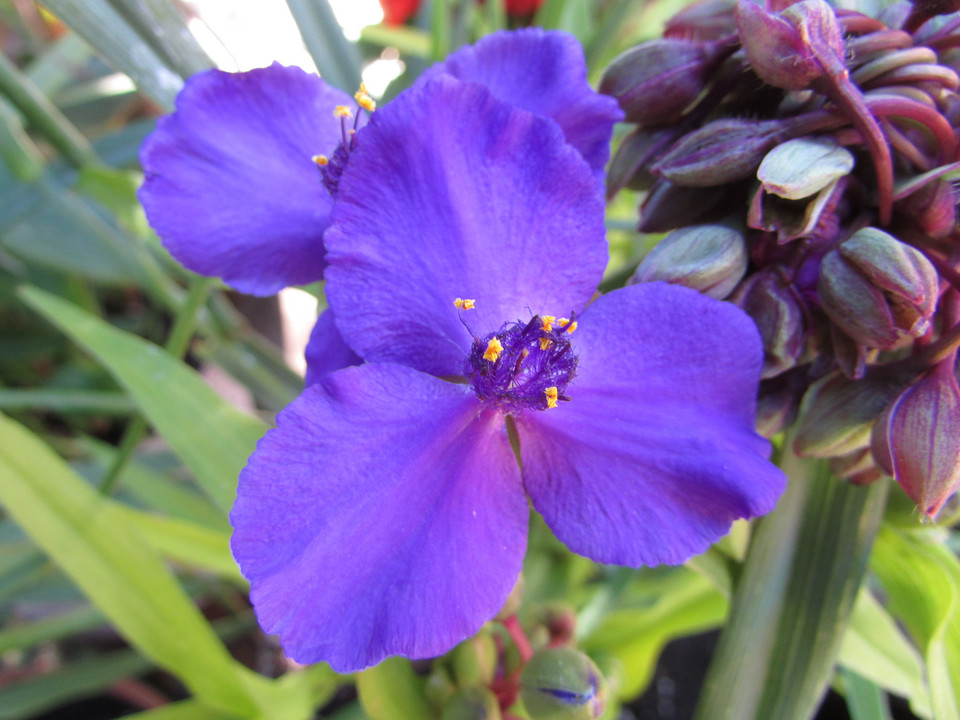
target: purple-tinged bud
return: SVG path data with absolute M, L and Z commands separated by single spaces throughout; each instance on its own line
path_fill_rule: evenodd
M 691 225 L 712 222 L 720 219 L 729 213 L 730 207 L 740 201 L 740 194 L 745 190 L 738 184 L 729 184 L 713 187 L 684 187 L 659 179 L 648 193 L 640 208 L 640 222 L 638 226 L 639 231 L 645 233 L 659 233 Z
M 755 427 L 760 435 L 770 438 L 793 424 L 796 419 L 800 398 L 809 381 L 807 377 L 807 368 L 799 367 L 785 372 L 775 377 L 760 381 Z
M 575 609 L 567 603 L 559 601 L 542 604 L 535 608 L 531 614 L 531 622 L 537 626 L 545 629 L 548 644 L 552 646 L 567 645 L 573 642 L 576 626 L 577 618 Z
M 873 423 L 895 397 L 915 378 L 915 374 L 902 370 L 877 368 L 867 373 L 863 379 L 854 381 L 837 371 L 824 377 L 809 387 L 802 401 L 793 445 L 796 453 L 801 456 L 824 457 L 842 456 L 868 447 L 870 443 L 870 433 Z
M 741 284 L 730 298 L 731 302 L 735 303 L 754 320 L 762 338 L 764 350 L 764 363 L 761 378 L 774 377 L 796 365 L 803 352 L 805 340 L 804 315 L 797 296 L 775 269 L 754 274 Z
M 871 438 L 871 446 L 875 460 L 895 478 L 922 512 L 929 517 L 934 517 L 944 503 L 960 486 L 960 415 L 960 391 L 954 371 L 954 357 L 936 364 L 936 366 L 898 396 L 876 423 Z
M 869 448 L 865 448 L 842 456 L 831 458 L 830 463 L 831 471 L 837 476 L 857 485 L 865 485 L 873 483 L 883 477 L 885 473 L 876 464 Z
M 935 180 L 895 204 L 897 211 L 901 216 L 909 219 L 919 232 L 932 238 L 945 238 L 955 230 L 957 223 L 957 198 L 955 190 L 949 181 Z
M 737 0 L 700 0 L 680 10 L 665 23 L 664 37 L 693 39 L 702 41 L 719 40 L 735 34 L 737 30 L 733 12 Z
M 461 688 L 446 700 L 441 711 L 440 720 L 502 720 L 502 715 L 496 695 L 485 687 L 472 686 Z
M 826 255 L 821 266 L 818 290 L 823 309 L 834 322 L 856 341 L 873 348 L 888 349 L 905 340 L 921 337 L 928 332 L 938 298 L 939 278 L 935 268 L 922 253 L 885 232 L 875 228 L 864 228 Z
M 834 11 L 825 0 L 803 0 L 790 6 L 778 15 L 770 13 L 750 0 L 738 0 L 734 14 L 741 41 L 749 63 L 756 74 L 767 83 L 786 90 L 801 90 L 809 88 L 818 79 L 844 73 L 842 34 Z
M 627 187 L 636 190 L 648 190 L 656 180 L 646 167 L 665 152 L 677 139 L 683 133 L 678 127 L 653 129 L 636 128 L 624 136 L 612 158 L 608 169 L 606 195 L 608 200 L 615 196 L 622 188 Z
M 739 283 L 745 274 L 748 262 L 748 253 L 743 233 L 723 225 L 697 225 L 672 232 L 661 240 L 638 266 L 632 282 L 646 282 L 663 281 L 692 288 L 710 297 L 721 300 L 727 297 Z
M 605 680 L 597 667 L 590 658 L 583 653 L 567 646 L 541 650 L 526 664 L 521 676 L 521 696 L 524 707 L 532 720 L 594 720 L 600 717 L 605 707 L 607 691 Z
M 714 186 L 749 177 L 754 173 L 765 155 L 782 139 L 782 123 L 775 121 L 758 121 L 743 119 L 727 118 L 714 121 L 683 137 L 651 168 L 652 172 L 678 185 L 698 187 Z
M 676 120 L 699 95 L 719 64 L 732 48 L 715 43 L 708 43 L 677 39 L 656 39 L 629 49 L 615 58 L 605 72 L 600 82 L 599 91 L 615 98 L 626 115 L 626 121 L 643 125 L 663 124 Z

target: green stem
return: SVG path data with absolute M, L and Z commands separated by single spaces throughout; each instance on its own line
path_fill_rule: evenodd
M 165 346 L 168 353 L 179 359 L 183 358 L 196 325 L 198 312 L 205 302 L 213 286 L 213 280 L 205 277 L 194 277 L 191 282 L 187 298 L 178 313 Z M 137 416 L 127 428 L 122 438 L 113 462 L 100 485 L 100 492 L 105 495 L 110 495 L 117 487 L 120 475 L 132 456 L 134 451 L 148 428 L 147 421 L 141 416 Z
M 0 90 L 20 111 L 32 126 L 44 135 L 63 155 L 75 168 L 98 162 L 98 158 L 88 141 L 53 104 L 4 54 L 0 52 Z

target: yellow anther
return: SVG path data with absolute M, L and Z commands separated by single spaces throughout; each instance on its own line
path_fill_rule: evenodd
M 369 94 L 369 92 L 364 82 L 362 81 L 361 81 L 358 88 L 357 94 L 365 94 L 363 95 Z
M 373 112 L 376 108 L 376 103 L 371 96 L 364 93 L 359 92 L 354 95 L 358 105 L 369 112 Z
M 566 333 L 571 334 L 576 330 L 578 326 L 578 322 L 576 321 L 571 322 L 566 328 Z
M 349 118 L 353 115 L 351 110 L 348 106 L 342 105 L 337 105 L 334 110 L 334 117 L 343 118 Z
M 557 387 L 549 387 L 544 390 L 547 403 L 547 408 L 551 409 L 556 407 L 558 403 L 558 391 Z
M 577 321 L 572 321 L 568 318 L 561 318 L 557 320 L 557 325 L 561 328 L 565 328 L 567 333 L 573 333 L 577 329 L 578 325 Z
M 463 299 L 458 297 L 454 301 L 455 307 L 461 310 L 469 310 L 475 308 L 475 299 Z
M 556 316 L 543 315 L 541 317 L 542 325 L 542 329 L 546 332 L 551 332 L 553 325 L 556 321 Z
M 325 166 L 329 163 L 329 159 L 327 156 L 320 154 L 312 156 L 312 161 L 317 165 L 321 167 Z
M 547 350 L 553 343 L 549 338 L 544 337 L 539 339 L 540 349 L 543 351 Z
M 483 355 L 483 359 L 494 363 L 500 356 L 503 350 L 502 343 L 495 337 L 488 341 L 487 347 Z

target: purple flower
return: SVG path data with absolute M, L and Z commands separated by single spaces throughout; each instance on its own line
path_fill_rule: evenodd
M 322 363 L 327 348 L 333 359 L 313 371 L 311 386 L 279 416 L 242 473 L 232 517 L 234 554 L 251 585 L 251 597 L 264 630 L 278 634 L 287 654 L 301 662 L 327 661 L 338 671 L 358 670 L 395 653 L 417 658 L 438 655 L 472 634 L 501 607 L 519 574 L 524 553 L 530 501 L 568 548 L 601 562 L 634 566 L 683 562 L 725 534 L 734 520 L 769 512 L 784 487 L 784 475 L 766 460 L 770 446 L 754 432 L 755 397 L 763 355 L 757 330 L 741 311 L 685 288 L 656 283 L 631 286 L 591 300 L 607 262 L 601 194 L 593 167 L 566 140 L 558 124 L 503 102 L 481 85 L 438 73 L 374 113 L 340 180 L 330 228 L 325 232 L 327 294 L 332 314 L 322 317 L 311 347 Z M 510 444 L 515 433 L 520 465 Z
M 356 116 L 358 136 L 348 135 L 352 126 L 333 119 L 337 106 L 353 106 L 352 98 L 302 70 L 277 65 L 234 75 L 214 69 L 191 78 L 178 98 L 176 112 L 162 119 L 140 152 L 146 180 L 139 194 L 151 225 L 174 257 L 194 272 L 221 277 L 240 292 L 269 295 L 285 286 L 310 283 L 322 278 L 326 264 L 323 237 L 328 226 L 338 179 L 353 147 L 361 141 L 364 113 Z M 499 99 L 553 120 L 591 166 L 599 182 L 602 178 L 613 125 L 623 117 L 613 100 L 595 93 L 588 84 L 582 50 L 574 37 L 564 33 L 531 29 L 492 35 L 456 53 L 429 71 L 430 75 L 446 74 L 487 85 Z M 314 159 L 323 154 L 329 163 L 320 171 Z

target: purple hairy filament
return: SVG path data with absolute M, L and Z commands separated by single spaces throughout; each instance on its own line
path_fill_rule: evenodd
M 578 359 L 572 349 L 570 336 L 578 324 L 572 319 L 535 315 L 530 321 L 505 323 L 499 330 L 483 338 L 475 337 L 465 364 L 465 373 L 481 401 L 494 403 L 506 412 L 517 413 L 527 409 L 546 410 L 557 406 L 558 401 L 570 401 L 565 391 L 575 376 Z

